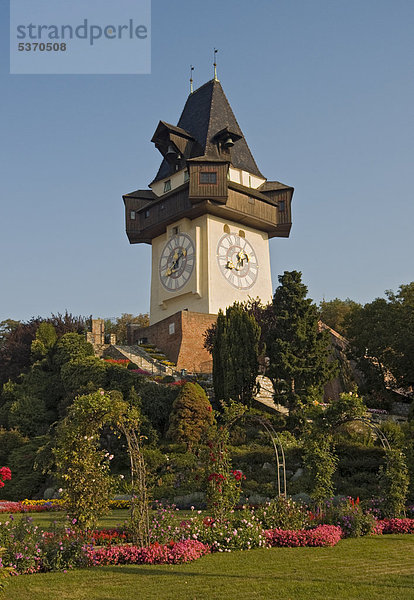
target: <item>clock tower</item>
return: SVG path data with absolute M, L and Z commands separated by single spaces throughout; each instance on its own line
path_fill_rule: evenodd
M 276 181 L 267 181 L 258 168 L 219 81 L 215 78 L 189 94 L 177 126 L 160 121 L 151 140 L 163 157 L 159 170 L 148 189 L 135 191 L 124 195 L 127 235 L 131 244 L 142 243 L 152 244 L 152 264 L 150 326 L 146 328 L 129 328 L 129 342 L 134 343 L 144 339 L 157 345 L 178 367 L 194 371 L 209 370 L 210 357 L 203 347 L 203 332 L 214 321 L 219 309 L 223 309 L 237 301 L 260 297 L 263 302 L 271 301 L 273 291 L 270 271 L 269 238 L 289 236 L 291 225 L 291 204 L 293 188 Z

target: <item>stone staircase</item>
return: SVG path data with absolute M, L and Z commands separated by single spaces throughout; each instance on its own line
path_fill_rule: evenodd
M 136 345 L 132 346 L 125 346 L 115 345 L 110 348 L 115 349 L 118 354 L 125 358 L 126 358 L 143 370 L 147 371 L 153 375 L 169 375 L 179 379 L 182 375 L 173 368 L 164 364 L 158 360 L 154 358 L 142 348 Z
M 258 402 L 267 408 L 273 411 L 278 412 L 284 414 L 288 414 L 288 409 L 280 404 L 275 404 L 273 397 L 274 391 L 272 383 L 270 379 L 263 375 L 259 375 L 256 380 L 258 391 L 254 398 L 256 402 Z

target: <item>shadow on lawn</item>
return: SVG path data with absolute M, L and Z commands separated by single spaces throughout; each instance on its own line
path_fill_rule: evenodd
M 179 569 L 184 565 L 177 565 L 177 570 L 169 570 L 168 567 L 172 567 L 172 565 L 165 565 L 166 569 L 158 569 L 156 565 L 131 565 L 127 566 L 123 565 L 119 565 L 115 566 L 111 566 L 97 567 L 103 572 L 113 572 L 119 574 L 120 570 L 118 569 L 122 568 L 122 573 L 133 575 L 148 576 L 152 577 L 157 576 L 176 576 L 185 578 L 188 577 L 199 577 L 203 578 L 207 577 L 214 578 L 221 578 L 223 573 L 207 573 L 202 571 L 198 572 L 192 572 L 181 570 Z M 243 574 L 230 574 L 226 571 L 226 578 L 243 579 L 267 579 L 267 577 L 261 576 L 251 576 Z
M 220 579 L 223 573 L 192 572 L 180 569 L 183 565 L 177 566 L 177 569 L 171 570 L 154 568 L 154 565 L 119 565 L 102 567 L 100 569 L 105 572 L 119 573 L 119 567 L 122 567 L 122 573 L 136 576 L 136 575 L 152 577 L 159 576 L 172 576 L 184 578 L 215 578 Z M 284 574 L 254 575 L 249 575 L 245 573 L 237 574 L 233 574 L 226 572 L 226 578 L 248 581 L 256 581 L 264 583 L 271 581 L 275 581 L 286 582 L 287 578 L 291 583 L 295 582 L 300 584 L 312 582 L 314 584 L 326 584 L 326 577 L 311 577 L 308 572 L 306 575 L 298 576 L 294 573 L 289 572 Z M 390 588 L 413 589 L 413 576 L 403 574 L 399 575 L 391 574 L 393 581 L 386 580 L 381 582 L 381 578 L 376 578 L 371 582 L 365 582 L 357 579 L 353 580 L 346 577 L 342 579 L 336 578 L 334 581 L 335 585 L 349 586 L 349 584 L 353 584 L 369 588 L 375 587 L 382 588 Z M 173 565 L 164 565 L 170 567 Z

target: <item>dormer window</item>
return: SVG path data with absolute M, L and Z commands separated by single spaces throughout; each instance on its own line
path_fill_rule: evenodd
M 202 184 L 217 184 L 217 172 L 205 172 L 201 171 L 199 175 L 199 183 Z
M 164 182 L 164 193 L 165 193 L 171 190 L 171 181 L 170 179 Z

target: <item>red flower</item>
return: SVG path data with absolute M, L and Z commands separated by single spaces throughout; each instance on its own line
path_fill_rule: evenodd
M 233 470 L 232 473 L 238 483 L 243 477 L 245 480 L 245 477 L 242 472 L 243 471 L 237 470 Z
M 11 480 L 11 470 L 7 467 L 1 467 L 0 470 L 0 478 L 2 481 L 6 481 Z

